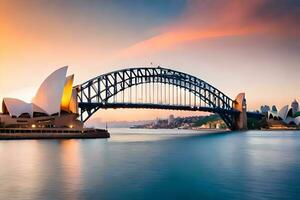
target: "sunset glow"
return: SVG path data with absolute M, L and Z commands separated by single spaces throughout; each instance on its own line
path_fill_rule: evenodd
M 51 72 L 63 66 L 69 66 L 69 74 L 75 74 L 74 85 L 80 84 L 101 74 L 125 67 L 146 66 L 161 66 L 168 67 L 194 75 L 212 84 L 233 98 L 240 92 L 245 92 L 247 97 L 249 110 L 257 110 L 261 105 L 270 104 L 275 104 L 279 107 L 289 103 L 295 98 L 299 98 L 300 94 L 298 77 L 300 73 L 300 49 L 299 2 L 295 0 L 285 1 L 262 0 L 248 1 L 232 0 L 211 1 L 199 0 L 145 1 L 138 3 L 134 1 L 94 1 L 90 2 L 76 1 L 13 1 L 0 0 L 0 101 L 4 97 L 16 97 L 29 102 L 36 91 L 36 87 Z M 156 118 L 159 112 L 163 117 L 175 112 L 169 111 L 143 110 L 128 110 L 131 115 L 123 115 L 123 110 L 106 110 L 97 112 L 94 118 L 110 121 L 119 120 L 128 120 L 151 119 Z M 186 112 L 177 112 L 176 115 L 192 115 Z M 197 115 L 202 113 L 192 113 Z

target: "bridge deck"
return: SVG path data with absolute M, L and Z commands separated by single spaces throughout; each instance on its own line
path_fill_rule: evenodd
M 175 110 L 196 111 L 200 111 L 218 113 L 238 114 L 240 112 L 239 111 L 231 109 L 224 109 L 216 107 L 215 108 L 207 107 L 188 106 L 182 105 L 168 105 L 160 104 L 140 103 L 105 103 L 107 104 L 99 103 L 84 103 L 82 102 L 78 104 L 81 109 L 90 109 L 94 108 L 109 109 L 126 108 L 143 109 L 160 109 Z

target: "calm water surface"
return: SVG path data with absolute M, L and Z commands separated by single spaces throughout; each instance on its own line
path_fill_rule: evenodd
M 71 140 L 40 140 L 0 141 L 0 199 L 113 199 L 252 199 L 300 199 L 300 131 L 288 131 L 265 132 L 255 131 L 228 133 L 220 133 L 168 130 L 145 130 L 111 129 L 111 139 Z

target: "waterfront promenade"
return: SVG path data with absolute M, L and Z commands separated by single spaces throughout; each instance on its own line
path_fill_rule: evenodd
M 26 129 L 18 128 L 4 128 L 0 129 L 0 140 L 19 139 L 78 139 L 105 138 L 109 138 L 110 136 L 109 132 L 107 130 L 101 129 L 84 129 L 52 128 L 44 128 L 40 129 L 36 128 L 35 129 L 31 128 Z

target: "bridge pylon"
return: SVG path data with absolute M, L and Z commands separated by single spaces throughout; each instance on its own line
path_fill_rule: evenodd
M 246 102 L 245 93 L 239 93 L 236 98 L 233 105 L 234 109 L 235 109 L 240 112 L 235 116 L 234 122 L 235 120 L 235 130 L 247 130 L 247 106 Z

